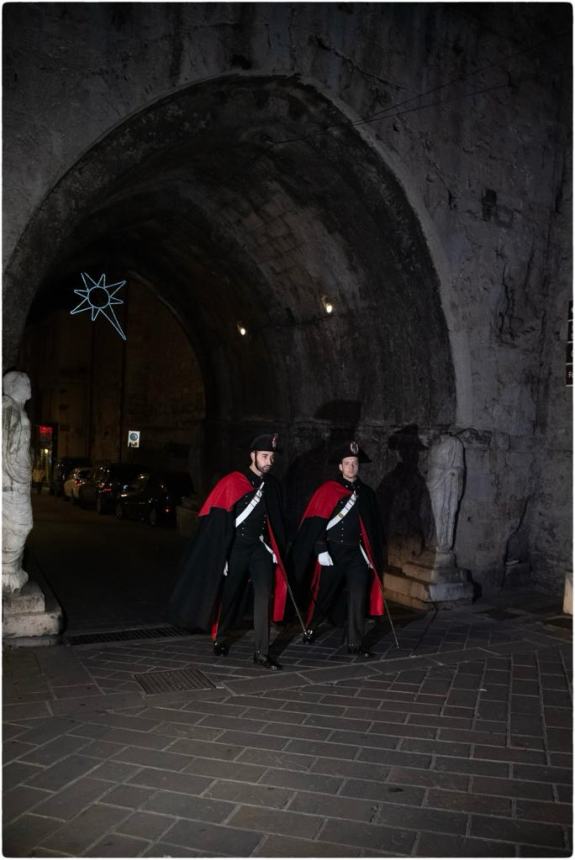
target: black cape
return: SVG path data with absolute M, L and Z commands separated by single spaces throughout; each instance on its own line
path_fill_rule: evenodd
M 175 626 L 215 633 L 225 564 L 229 556 L 235 535 L 235 504 L 246 495 L 252 496 L 256 491 L 243 472 L 231 472 L 219 481 L 208 496 L 199 513 L 199 526 L 196 535 L 182 558 L 180 574 L 168 605 L 168 617 Z M 285 538 L 280 484 L 276 479 L 269 475 L 264 479 L 265 487 L 262 502 L 267 510 L 268 540 L 278 559 L 275 571 L 275 582 L 273 602 L 273 621 L 282 620 L 285 609 L 285 595 L 287 578 L 283 561 L 285 554 Z M 247 600 L 236 607 L 236 623 L 247 604 Z

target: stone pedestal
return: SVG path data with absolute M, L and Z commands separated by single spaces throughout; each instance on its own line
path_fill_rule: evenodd
M 3 629 L 3 636 L 5 640 L 12 640 L 53 641 L 60 634 L 63 625 L 62 610 L 55 600 L 45 597 L 44 593 L 36 582 L 28 581 L 19 592 L 4 595 L 2 607 Z
M 565 580 L 564 590 L 563 611 L 564 614 L 573 615 L 573 586 L 572 573 L 568 573 Z
M 439 608 L 447 608 L 471 602 L 473 597 L 473 587 L 467 571 L 457 568 L 453 553 L 425 550 L 416 560 L 403 563 L 402 568 L 389 568 L 384 575 L 384 593 L 390 601 L 420 609 Z

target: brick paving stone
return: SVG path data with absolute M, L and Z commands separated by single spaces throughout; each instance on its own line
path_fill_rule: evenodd
M 415 855 L 423 857 L 477 857 L 500 856 L 515 856 L 515 845 L 466 837 L 451 836 L 444 834 L 421 833 L 415 849 Z
M 341 797 L 352 797 L 383 801 L 400 805 L 421 806 L 425 795 L 425 789 L 409 786 L 401 786 L 388 783 L 357 779 L 348 779 L 339 793 Z
M 152 844 L 142 856 L 148 857 L 164 857 L 168 858 L 184 856 L 187 857 L 210 857 L 221 856 L 210 852 L 190 849 L 189 847 L 185 849 L 185 854 L 180 846 L 165 842 L 163 839 L 158 842 Z
M 472 748 L 471 744 L 466 744 L 435 740 L 425 740 L 417 738 L 407 738 L 400 741 L 399 750 L 407 752 L 415 752 L 458 757 L 470 756 Z
M 467 791 L 470 783 L 471 778 L 467 775 L 456 773 L 446 773 L 437 771 L 423 770 L 412 768 L 392 767 L 388 776 L 387 781 L 395 784 L 445 788 L 450 790 Z
M 33 848 L 62 824 L 61 820 L 38 816 L 32 813 L 24 814 L 4 828 L 2 846 L 3 856 L 27 857 Z
M 298 792 L 293 799 L 289 807 L 290 812 L 297 812 L 316 815 L 326 818 L 335 818 L 339 820 L 355 820 L 373 823 L 376 819 L 380 806 L 378 802 L 360 799 L 352 799 L 348 797 L 339 797 L 318 793 Z
M 537 737 L 518 734 L 511 731 L 510 734 L 510 744 L 511 748 L 529 749 L 544 751 L 545 749 L 545 744 L 541 736 Z
M 86 745 L 86 739 L 67 735 L 63 735 L 52 740 L 40 746 L 21 757 L 21 761 L 39 765 L 48 766 L 79 750 Z
M 4 720 L 12 721 L 40 718 L 51 718 L 52 714 L 46 701 L 40 701 L 42 702 L 23 704 L 4 704 L 3 709 Z
M 262 834 L 249 832 L 244 830 L 188 820 L 181 820 L 174 823 L 170 829 L 165 833 L 162 841 L 189 849 L 195 849 L 201 852 L 201 856 L 205 856 L 204 851 L 219 854 L 228 854 L 235 857 L 243 857 L 251 855 L 262 838 Z
M 122 744 L 107 742 L 99 739 L 88 743 L 82 749 L 82 755 L 99 759 L 108 759 L 125 748 Z
M 268 709 L 261 707 L 250 707 L 244 712 L 243 716 L 249 719 L 266 722 L 280 719 L 284 723 L 301 724 L 308 720 L 304 713 L 294 712 L 284 707 L 280 709 Z
M 482 813 L 509 816 L 513 813 L 512 801 L 501 797 L 465 793 L 440 789 L 430 789 L 426 796 L 425 805 L 429 807 L 468 812 Z
M 42 767 L 35 765 L 29 765 L 16 761 L 3 766 L 2 777 L 3 790 L 6 791 L 18 785 L 23 782 L 27 781 L 33 776 L 42 772 Z
M 192 761 L 192 756 L 179 754 L 173 752 L 153 750 L 137 747 L 127 747 L 114 755 L 113 760 L 123 761 L 129 764 L 138 764 L 143 766 L 156 767 L 162 769 L 170 769 L 176 771 L 182 770 Z
M 552 767 L 565 768 L 572 770 L 573 762 L 573 758 L 571 753 L 561 753 L 549 752 L 548 755 L 549 763 Z M 533 762 L 537 764 L 537 761 Z
M 571 857 L 572 853 L 570 848 L 562 849 L 552 849 L 546 846 L 543 850 L 541 847 L 519 845 L 517 848 L 517 853 L 519 857 Z
M 379 781 L 386 779 L 390 771 L 390 767 L 386 765 L 373 764 L 360 761 L 353 761 L 320 757 L 314 760 L 312 758 L 311 771 L 315 773 L 325 774 L 346 777 L 354 777 Z
M 462 813 L 436 809 L 410 808 L 387 804 L 381 804 L 377 819 L 378 824 L 400 827 L 418 831 L 422 830 L 465 835 L 467 827 L 468 815 Z
M 259 782 L 261 784 L 315 792 L 336 794 L 344 782 L 343 778 L 339 778 L 306 772 L 296 772 L 288 770 L 270 769 L 264 773 Z
M 513 764 L 513 777 L 517 779 L 528 780 L 535 780 L 538 782 L 551 782 L 568 784 L 572 784 L 572 772 L 568 769 L 562 768 L 544 767 L 536 765 L 518 764 Z
M 117 833 L 112 833 L 106 835 L 92 846 L 83 856 L 94 857 L 134 857 L 141 856 L 144 850 L 149 846 L 149 842 L 144 840 L 122 835 Z
M 56 791 L 62 788 L 74 780 L 84 775 L 94 768 L 95 764 L 94 759 L 78 755 L 72 755 L 47 768 L 38 774 L 31 776 L 26 779 L 27 784 L 37 788 L 41 788 Z
M 293 838 L 285 836 L 266 836 L 251 856 L 258 857 L 348 857 L 362 856 L 362 849 L 352 848 L 316 840 L 309 840 Z
M 89 805 L 100 798 L 110 788 L 106 782 L 90 777 L 82 777 L 61 791 L 51 795 L 35 808 L 35 812 L 41 815 L 68 820 L 78 814 Z
M 43 790 L 21 785 L 8 791 L 4 790 L 2 800 L 2 816 L 5 823 L 11 821 L 20 815 L 33 809 L 45 799 L 51 796 L 50 793 Z
M 149 840 L 155 840 L 161 837 L 174 822 L 174 817 L 167 815 L 163 815 L 151 812 L 140 811 L 136 811 L 117 827 L 118 832 L 138 838 Z
M 192 773 L 184 773 L 148 768 L 143 768 L 129 776 L 128 782 L 132 785 L 146 786 L 157 789 L 165 789 L 177 792 L 182 792 L 192 795 L 200 795 L 213 781 L 212 777 L 199 776 Z
M 549 749 L 556 751 L 566 751 L 571 750 L 573 740 L 572 729 L 547 728 L 547 744 Z
M 131 785 L 123 784 L 112 788 L 107 787 L 105 794 L 100 799 L 100 803 L 113 806 L 124 807 L 131 809 L 136 809 L 149 799 L 151 795 L 155 793 L 155 789 L 138 787 Z
M 236 759 L 243 750 L 243 745 L 239 742 L 234 745 L 230 742 L 223 741 L 223 735 L 221 741 L 215 742 L 205 742 L 184 738 L 172 742 L 169 752 L 190 756 L 201 756 L 206 758 L 211 757 L 228 761 Z
M 345 759 L 354 759 L 358 748 L 354 745 L 350 745 L 327 742 L 299 740 L 290 740 L 285 747 L 285 751 L 289 753 L 299 753 L 311 756 L 323 756 L 340 758 Z
M 9 740 L 3 744 L 2 750 L 3 758 L 3 763 L 7 764 L 28 754 L 33 754 L 35 751 L 34 744 L 23 743 L 18 740 Z
M 284 738 L 293 738 L 313 740 L 324 740 L 328 738 L 331 733 L 331 729 L 325 728 L 314 727 L 307 725 L 296 725 L 277 722 L 269 722 L 261 728 L 261 734 L 267 735 L 271 735 Z
M 218 778 L 251 781 L 256 782 L 265 771 L 265 767 L 249 764 L 243 762 L 231 762 L 215 759 L 202 759 L 198 757 L 194 759 L 191 764 L 186 767 L 185 773 L 191 773 Z
M 515 803 L 515 814 L 517 818 L 526 818 L 532 821 L 540 821 L 568 825 L 572 824 L 573 812 L 572 803 L 552 803 L 517 800 Z
M 186 793 L 179 793 L 162 790 L 153 793 L 146 801 L 142 808 L 147 811 L 176 816 L 175 817 L 219 823 L 225 821 L 231 814 L 235 808 L 235 804 L 222 801 L 196 797 L 191 797 Z
M 205 726 L 176 723 L 165 723 L 153 730 L 153 733 L 172 739 L 182 737 L 194 740 L 203 740 L 208 741 L 217 740 L 222 733 L 222 729 L 212 729 Z
M 113 761 L 106 761 L 93 769 L 90 773 L 91 777 L 104 781 L 121 782 L 127 779 L 133 774 L 137 772 L 139 768 L 137 765 L 132 765 L 121 762 Z
M 526 821 L 512 821 L 508 819 L 490 816 L 472 815 L 470 832 L 472 836 L 484 838 L 494 838 L 512 842 L 516 844 L 519 843 L 560 848 L 566 847 L 562 828 L 558 826 L 539 822 L 533 823 Z
M 41 841 L 42 847 L 70 854 L 77 856 L 86 850 L 86 846 L 90 845 L 104 833 L 113 828 L 128 815 L 128 811 L 107 806 L 93 805 L 63 825 L 59 822 L 61 826 L 49 836 Z
M 344 822 L 328 820 L 321 833 L 321 841 L 333 842 L 354 847 L 360 846 L 366 848 L 380 851 L 389 851 L 401 855 L 410 855 L 416 836 L 416 832 L 370 824 L 350 822 Z
M 400 767 L 409 767 L 421 769 L 425 769 L 430 767 L 432 762 L 432 756 L 414 753 L 403 753 L 392 750 L 378 749 L 373 748 L 365 750 L 360 750 L 358 760 L 392 765 L 396 765 Z
M 344 717 L 334 717 L 315 715 L 311 715 L 305 719 L 305 726 L 310 726 L 329 729 L 358 731 L 362 732 L 367 731 L 370 726 L 372 721 L 368 718 L 364 719 L 356 718 L 351 715 Z M 281 712 L 282 717 L 284 712 Z
M 472 783 L 470 789 L 471 792 L 481 794 L 490 794 L 542 800 L 554 800 L 553 788 L 550 784 L 534 782 L 527 782 L 516 780 L 477 776 L 473 776 Z
M 277 835 L 284 834 L 290 836 L 313 838 L 318 834 L 324 820 L 321 816 L 309 814 L 301 815 L 290 811 L 270 810 L 259 807 L 245 806 L 240 806 L 235 813 L 229 820 L 229 826 L 234 827 L 239 827 L 251 830 L 270 833 Z
M 279 809 L 285 808 L 294 795 L 294 791 L 279 787 L 274 787 L 268 784 L 249 785 L 243 782 L 225 781 L 217 781 L 207 790 L 204 796 L 233 802 Z
M 442 771 L 452 771 L 486 776 L 503 777 L 509 776 L 509 765 L 505 763 L 501 762 L 484 761 L 476 759 L 468 759 L 444 756 L 436 756 L 434 759 L 433 768 Z
M 514 749 L 507 747 L 499 747 L 476 745 L 473 751 L 473 757 L 478 759 L 491 760 L 510 762 L 526 762 L 536 764 L 545 764 L 546 760 L 546 754 L 539 751 L 527 749 Z

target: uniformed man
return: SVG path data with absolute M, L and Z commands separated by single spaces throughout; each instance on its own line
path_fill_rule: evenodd
M 325 617 L 337 624 L 345 611 L 348 653 L 368 657 L 373 656 L 364 643 L 365 616 L 381 616 L 384 610 L 382 593 L 383 541 L 380 519 L 374 491 L 359 479 L 359 464 L 370 461 L 354 440 L 335 452 L 332 462 L 338 463 L 339 475 L 337 480 L 327 480 L 314 492 L 305 511 L 292 548 L 293 569 L 301 594 L 308 594 L 306 623 L 313 631 Z
M 244 471 L 234 471 L 222 478 L 208 496 L 199 513 L 199 528 L 183 566 L 183 570 L 170 602 L 170 618 L 180 626 L 208 630 L 212 633 L 214 654 L 226 656 L 229 649 L 227 634 L 241 618 L 246 605 L 250 581 L 253 588 L 253 612 L 255 645 L 254 664 L 276 671 L 283 667 L 269 655 L 270 615 L 275 623 L 284 617 L 287 591 L 287 576 L 282 558 L 285 544 L 283 512 L 279 483 L 269 474 L 278 451 L 278 434 L 258 435 L 250 445 L 250 466 Z

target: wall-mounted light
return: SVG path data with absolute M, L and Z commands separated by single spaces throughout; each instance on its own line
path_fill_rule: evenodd
M 247 335 L 247 330 L 243 323 L 239 322 L 237 324 L 237 329 L 239 333 L 242 337 Z
M 334 307 L 333 303 L 332 302 L 328 297 L 324 296 L 323 298 L 322 296 L 322 303 L 325 311 L 328 315 L 333 313 Z

